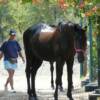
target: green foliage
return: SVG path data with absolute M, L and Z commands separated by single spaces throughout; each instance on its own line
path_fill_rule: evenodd
M 100 0 L 95 0 L 96 4 L 100 3 Z
M 32 4 L 32 0 L 18 0 L 16 3 L 16 0 L 9 0 L 7 4 L 1 4 L 0 7 L 1 11 L 0 9 L 0 24 L 3 28 L 4 32 L 2 33 L 4 33 L 4 37 L 7 37 L 8 31 L 11 28 L 15 28 L 17 30 L 18 34 L 18 39 L 20 40 L 22 38 L 22 34 L 25 30 L 26 29 L 33 24 L 41 22 L 43 22 L 51 24 L 56 24 L 60 21 L 65 20 L 70 20 L 75 22 L 79 22 L 80 16 L 77 16 L 79 13 L 79 9 L 77 9 L 71 6 L 67 8 L 64 10 L 60 9 L 58 5 L 58 0 L 41 0 L 41 3 L 37 4 Z M 72 1 L 72 4 L 77 3 L 77 0 L 71 1 L 73 0 L 65 0 L 66 2 L 67 4 L 67 2 L 71 4 Z M 77 12 L 78 14 L 76 14 Z
M 22 0 L 22 3 L 25 3 L 32 2 L 32 0 Z

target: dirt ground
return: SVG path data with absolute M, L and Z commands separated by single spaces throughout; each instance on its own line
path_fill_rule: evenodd
M 39 100 L 53 100 L 53 98 L 54 90 L 51 89 L 50 78 L 51 78 L 50 75 L 50 66 L 48 62 L 43 62 L 42 67 L 41 66 L 37 73 L 36 80 L 36 89 L 38 96 Z M 25 74 L 25 65 L 21 60 L 20 58 L 18 61 L 18 67 L 15 73 L 14 80 L 14 86 L 16 91 L 15 95 L 19 94 L 17 93 L 22 93 L 22 95 L 26 95 L 27 89 L 26 79 Z M 77 64 L 77 60 L 74 64 L 73 71 L 73 81 L 74 87 L 73 94 L 74 100 L 88 100 L 88 97 L 89 93 L 85 93 L 83 88 L 81 87 L 80 82 L 81 84 L 80 75 L 80 66 L 78 62 Z M 63 78 L 62 76 L 64 90 L 63 92 L 59 92 L 59 100 L 68 100 L 67 95 L 66 97 L 67 89 L 67 72 L 66 65 L 64 65 Z M 4 85 L 7 77 L 7 73 L 4 68 L 2 59 L 0 62 L 0 91 L 4 91 Z M 54 75 L 54 80 L 55 78 L 55 74 Z M 1 94 L 3 93 L 5 92 L 1 92 Z M 16 99 L 12 99 L 10 100 L 14 100 Z M 10 87 L 9 90 L 10 92 Z M 55 71 L 53 72 L 55 73 Z

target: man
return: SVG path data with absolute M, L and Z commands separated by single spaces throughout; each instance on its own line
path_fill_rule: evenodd
M 3 43 L 0 49 L 0 57 L 1 59 L 4 55 L 4 66 L 8 73 L 8 77 L 5 84 L 5 88 L 7 91 L 8 86 L 7 88 L 9 82 L 11 87 L 12 92 L 14 92 L 14 86 L 12 85 L 14 85 L 13 81 L 13 77 L 16 69 L 17 67 L 17 61 L 18 55 L 21 57 L 23 62 L 25 62 L 24 58 L 21 52 L 21 48 L 19 44 L 16 40 L 16 31 L 14 30 L 10 30 L 9 35 L 9 39 Z

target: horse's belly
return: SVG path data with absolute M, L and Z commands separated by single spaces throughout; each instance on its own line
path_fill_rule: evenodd
M 42 48 L 42 46 L 38 46 L 38 47 L 33 49 L 35 56 L 36 56 L 40 59 L 48 61 L 53 60 L 55 59 L 55 55 L 53 49 L 53 48 L 43 46 Z
M 50 52 L 37 52 L 37 55 L 35 56 L 40 57 L 40 59 L 48 61 L 54 60 L 55 58 L 54 54 Z
M 55 59 L 56 58 L 52 55 L 48 54 L 49 55 L 42 55 L 44 54 L 40 55 L 41 59 L 47 61 L 54 61 Z

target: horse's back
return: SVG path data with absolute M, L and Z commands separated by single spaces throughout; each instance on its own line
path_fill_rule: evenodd
M 51 32 L 55 29 L 49 25 L 48 25 L 44 23 L 38 23 L 40 24 L 35 24 L 28 28 L 26 31 L 28 30 L 35 31 L 36 33 L 45 32 Z M 33 32 L 33 33 L 34 33 L 35 32 Z
M 47 42 L 51 39 L 52 39 L 55 33 L 56 28 L 52 27 L 51 26 L 44 23 L 41 23 L 33 25 L 27 29 L 24 33 L 24 36 L 22 37 L 27 38 L 28 41 L 28 36 L 30 38 L 35 37 L 33 38 L 38 38 L 38 41 L 43 42 Z

